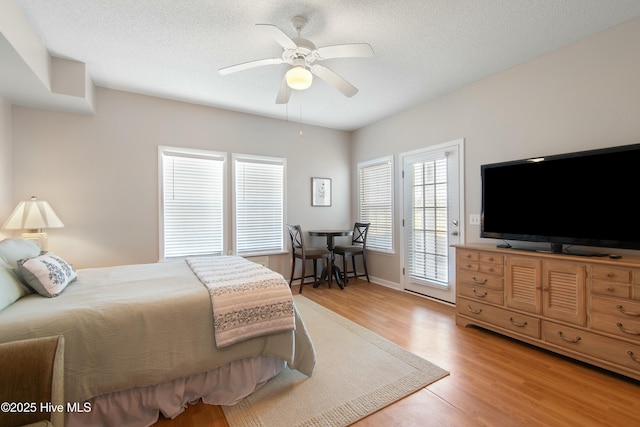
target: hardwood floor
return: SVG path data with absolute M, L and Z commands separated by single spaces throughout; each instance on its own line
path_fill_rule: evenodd
M 640 382 L 629 379 L 519 342 L 481 329 L 456 327 L 453 307 L 408 293 L 353 279 L 344 290 L 327 288 L 324 284 L 317 288 L 305 287 L 303 295 L 401 346 L 450 371 L 450 375 L 358 422 L 356 426 L 614 426 L 640 426 Z M 156 426 L 175 427 L 228 426 L 220 407 L 198 403 L 173 420 L 160 419 Z

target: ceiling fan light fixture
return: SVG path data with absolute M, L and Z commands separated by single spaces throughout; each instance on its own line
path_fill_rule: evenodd
M 285 76 L 287 84 L 290 88 L 297 90 L 306 90 L 311 86 L 313 79 L 312 73 L 303 66 L 299 65 L 296 65 L 288 71 Z

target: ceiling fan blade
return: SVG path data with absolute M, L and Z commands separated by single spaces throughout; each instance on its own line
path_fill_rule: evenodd
M 297 49 L 297 44 L 280 29 L 274 25 L 270 24 L 255 24 L 259 27 L 266 32 L 279 44 L 285 49 Z
M 329 69 L 319 64 L 315 64 L 310 67 L 311 72 L 344 94 L 345 96 L 350 97 L 354 96 L 358 91 L 358 89 L 347 81 Z
M 256 60 L 227 67 L 219 69 L 219 73 L 222 75 L 227 75 L 235 72 L 242 71 L 253 68 L 268 65 L 275 65 L 283 63 L 283 60 L 280 58 L 271 58 L 267 59 Z
M 371 46 L 366 43 L 360 43 L 356 44 L 349 44 L 329 46 L 322 47 L 317 49 L 320 59 L 340 58 L 351 57 L 373 57 L 375 54 Z
M 286 80 L 286 76 L 282 81 L 276 100 L 276 104 L 284 104 L 288 103 L 291 93 L 292 89 L 288 87 Z

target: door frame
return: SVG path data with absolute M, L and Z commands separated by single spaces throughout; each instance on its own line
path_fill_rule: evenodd
M 401 220 L 400 225 L 400 247 L 401 277 L 400 279 L 401 289 L 406 290 L 407 281 L 408 275 L 406 274 L 407 254 L 405 249 L 406 239 L 405 227 L 404 222 L 406 218 L 405 211 L 405 184 L 402 175 L 404 172 L 404 162 L 407 157 L 418 155 L 435 151 L 443 151 L 450 148 L 456 148 L 458 153 L 458 195 L 459 217 L 459 240 L 460 244 L 466 243 L 465 232 L 466 228 L 464 199 L 465 201 L 464 180 L 464 137 L 439 144 L 429 146 L 399 154 L 397 161 L 397 169 L 399 172 L 400 191 L 399 210 Z M 455 257 L 450 255 L 449 262 L 449 287 L 455 296 L 456 289 L 455 264 Z M 449 302 L 432 297 L 439 301 Z

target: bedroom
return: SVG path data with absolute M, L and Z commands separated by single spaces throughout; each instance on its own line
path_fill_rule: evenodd
M 303 125 L 303 138 L 299 138 L 299 124 L 104 88 L 96 87 L 96 116 L 79 115 L 13 105 L 3 98 L 0 121 L 0 217 L 6 218 L 19 201 L 33 194 L 50 202 L 68 227 L 49 231 L 51 248 L 81 268 L 156 261 L 159 254 L 157 200 L 157 145 L 209 148 L 212 143 L 220 151 L 287 157 L 289 175 L 287 220 L 310 229 L 348 226 L 356 214 L 354 172 L 356 163 L 465 137 L 465 217 L 480 209 L 479 164 L 523 157 L 637 143 L 640 127 L 637 114 L 640 109 L 640 55 L 635 47 L 640 35 L 640 21 L 636 18 L 628 22 L 353 132 Z M 371 276 L 380 283 L 399 288 L 401 264 L 399 256 L 371 253 Z M 309 201 L 309 177 L 332 177 L 335 200 L 330 208 L 311 208 Z M 284 254 L 270 257 L 269 265 L 286 274 L 289 258 Z M 466 242 L 479 242 L 478 229 L 466 221 Z

